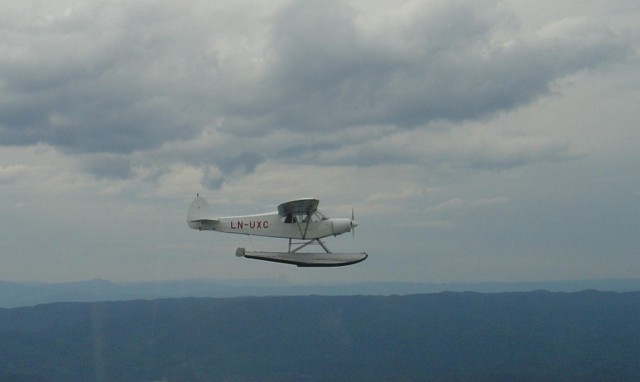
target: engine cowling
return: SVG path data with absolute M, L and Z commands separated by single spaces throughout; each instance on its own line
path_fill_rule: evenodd
M 352 228 L 352 222 L 350 219 L 344 218 L 336 218 L 332 219 L 332 234 L 335 236 L 348 232 L 350 232 Z

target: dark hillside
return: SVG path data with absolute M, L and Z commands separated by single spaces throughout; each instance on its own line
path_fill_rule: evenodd
M 545 380 L 568 381 L 621 381 L 640 380 L 640 293 L 615 293 L 586 291 L 577 293 L 536 292 L 495 294 L 457 293 L 383 297 L 369 296 L 339 297 L 273 297 L 218 299 L 185 299 L 92 303 L 58 303 L 32 307 L 0 310 L 0 381 L 194 381 L 333 380 L 528 381 Z

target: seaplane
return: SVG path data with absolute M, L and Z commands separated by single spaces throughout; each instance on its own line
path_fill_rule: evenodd
M 190 228 L 200 231 L 215 231 L 228 233 L 288 239 L 288 251 L 282 252 L 248 251 L 240 247 L 236 251 L 236 256 L 252 259 L 295 265 L 299 267 L 335 267 L 355 264 L 363 261 L 368 257 L 367 253 L 335 253 L 330 251 L 322 239 L 331 236 L 336 236 L 349 232 L 353 232 L 357 224 L 354 218 L 353 209 L 351 218 L 328 218 L 317 209 L 320 200 L 312 198 L 297 199 L 280 204 L 275 212 L 261 214 L 225 217 L 215 217 L 209 204 L 203 197 L 198 194 L 189 207 L 187 218 L 187 223 Z M 301 251 L 311 245 L 317 245 L 322 248 L 323 252 L 311 252 Z

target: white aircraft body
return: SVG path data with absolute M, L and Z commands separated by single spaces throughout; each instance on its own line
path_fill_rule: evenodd
M 320 200 L 309 198 L 295 200 L 280 204 L 277 208 L 277 212 L 261 214 L 226 217 L 215 217 L 207 201 L 198 195 L 191 204 L 187 218 L 187 223 L 190 228 L 197 230 L 209 230 L 229 233 L 280 238 L 287 238 L 289 243 L 287 252 L 251 252 L 241 248 L 236 249 L 236 255 L 240 257 L 291 264 L 303 267 L 318 267 L 341 266 L 353 264 L 363 261 L 369 256 L 365 253 L 334 253 L 329 250 L 321 239 L 330 236 L 335 236 L 352 231 L 357 225 L 352 213 L 352 218 L 328 218 L 316 209 Z M 325 252 L 299 252 L 310 244 L 319 244 Z

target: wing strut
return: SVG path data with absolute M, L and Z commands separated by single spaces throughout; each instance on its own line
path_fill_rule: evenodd
M 306 215 L 305 220 L 306 218 L 306 223 L 304 229 L 305 230 L 301 230 L 302 238 L 305 239 L 308 231 L 309 225 L 311 221 L 311 217 L 310 215 Z M 300 228 L 300 223 L 298 223 L 298 224 Z

